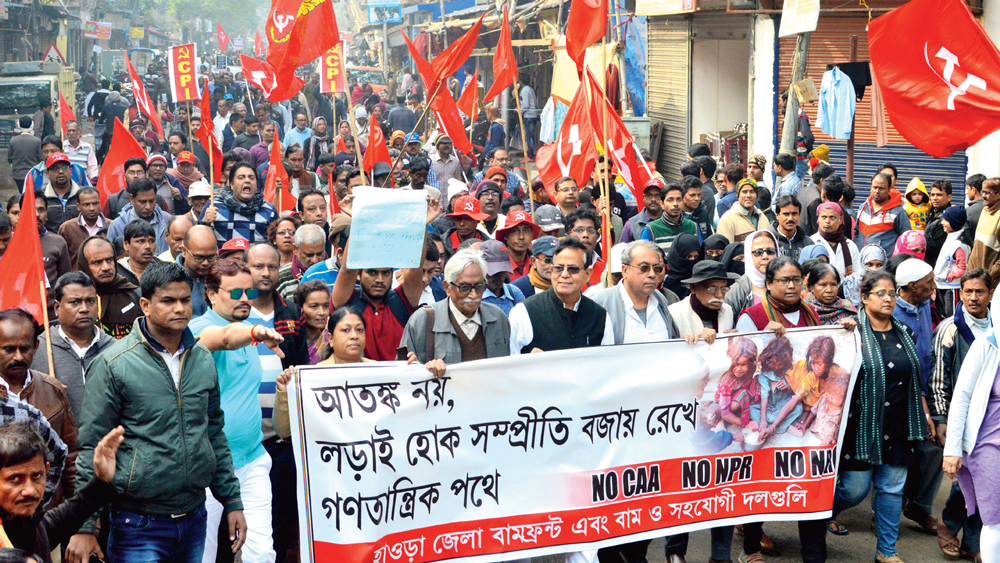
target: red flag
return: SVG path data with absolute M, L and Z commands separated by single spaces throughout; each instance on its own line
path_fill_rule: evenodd
M 371 119 L 370 123 L 367 147 L 362 162 L 363 171 L 367 174 L 371 174 L 377 162 L 385 162 L 391 166 L 392 162 L 381 127 L 375 119 Z
M 478 69 L 476 69 L 469 84 L 462 93 L 457 103 L 459 110 L 470 118 L 471 122 L 475 122 L 478 116 Z
M 211 155 L 212 163 L 212 182 L 220 182 L 222 171 L 222 159 L 223 155 L 215 135 L 214 123 L 211 117 L 211 109 L 208 85 L 206 82 L 200 104 L 201 115 L 202 117 L 200 127 L 195 133 L 204 148 Z
M 281 144 L 276 135 L 271 148 L 270 158 L 264 193 L 264 200 L 273 204 L 279 213 L 285 211 L 291 211 L 295 209 L 298 200 L 289 192 L 290 180 L 283 163 L 282 156 Z M 282 187 L 280 201 L 278 201 L 277 178 L 282 179 Z
M 30 174 L 26 178 L 24 196 L 20 218 L 3 256 L 0 260 L 0 309 L 20 308 L 33 315 L 40 324 L 44 322 L 43 309 L 46 305 L 46 297 L 44 289 L 46 280 L 37 222 L 33 181 Z
M 944 157 L 971 146 L 1000 126 L 1000 52 L 966 6 L 959 0 L 913 0 L 871 21 L 869 25 L 869 48 L 870 58 L 889 118 L 898 131 L 911 143 L 933 157 Z
M 254 53 L 257 58 L 266 54 L 266 51 L 261 37 L 259 31 L 255 31 L 254 48 Z
M 484 100 L 491 100 L 502 93 L 504 89 L 511 85 L 516 85 L 518 79 L 516 59 L 512 49 L 511 36 L 506 3 L 503 9 L 503 18 L 501 31 L 493 60 L 493 69 L 494 81 L 490 89 L 484 96 Z
M 453 43 L 429 63 L 421 55 L 415 46 L 404 33 L 404 39 L 425 85 L 425 91 L 430 95 L 437 91 L 440 84 L 449 76 L 457 72 L 470 56 L 478 38 L 484 14 L 463 36 Z
M 337 140 L 335 150 L 333 154 L 343 153 L 347 153 L 346 145 L 342 137 L 338 135 L 336 138 Z
M 293 75 L 288 80 L 279 80 L 277 71 L 270 63 L 240 54 L 240 56 L 245 78 L 252 84 L 261 89 L 267 99 L 276 102 L 284 101 L 301 91 L 305 81 L 298 77 Z
M 565 41 L 567 53 L 576 64 L 578 73 L 582 77 L 586 49 L 605 35 L 607 22 L 607 0 L 578 0 L 571 3 L 567 20 Z
M 340 36 L 332 0 L 274 0 L 265 27 L 269 48 L 267 60 L 276 70 L 283 82 L 292 78 L 297 68 L 319 57 L 340 43 Z
M 328 180 L 328 187 L 330 195 L 330 202 L 331 224 L 335 215 L 341 214 L 341 210 L 337 196 L 334 188 L 335 182 L 335 177 L 334 170 L 331 170 Z
M 124 176 L 124 164 L 129 158 L 136 157 L 145 159 L 146 155 L 144 151 L 126 127 L 122 123 L 116 116 L 113 134 L 109 150 L 101 167 L 97 182 L 95 186 L 99 193 L 102 206 L 109 196 L 118 192 L 125 187 Z
M 634 139 L 609 101 L 605 96 L 597 80 L 588 69 L 586 73 L 586 81 L 590 88 L 590 118 L 597 139 L 605 149 L 605 154 L 609 155 L 633 195 L 641 196 L 642 188 L 654 175 L 637 151 Z M 604 127 L 605 119 L 601 109 L 602 99 L 607 109 L 607 131 Z
M 590 177 L 596 158 L 596 151 L 594 143 L 594 133 L 591 123 L 585 85 L 581 83 L 563 120 L 556 142 L 538 148 L 536 161 L 539 174 L 543 181 L 551 201 L 555 201 L 554 184 L 560 177 L 569 176 L 577 180 L 578 185 L 582 187 Z
M 219 46 L 221 51 L 225 52 L 229 43 L 230 39 L 228 35 L 224 30 L 220 21 L 217 24 L 217 35 Z
M 59 97 L 60 106 L 59 108 L 62 131 L 65 138 L 66 134 L 66 129 L 68 121 L 75 121 L 76 119 L 75 115 L 71 107 L 65 99 L 62 92 L 60 90 Z
M 472 153 L 472 145 L 467 135 L 463 122 L 459 113 L 459 109 L 450 92 L 444 90 L 436 98 L 431 107 L 434 112 L 439 128 L 452 139 L 454 147 L 467 155 Z
M 135 70 L 129 58 L 126 57 L 127 66 L 132 85 L 135 100 L 138 107 L 143 113 L 147 115 L 155 128 L 160 138 L 166 139 L 156 107 L 151 100 L 141 79 Z

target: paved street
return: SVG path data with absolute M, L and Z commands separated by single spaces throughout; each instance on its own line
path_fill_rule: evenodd
M 828 533 L 828 562 L 867 562 L 873 560 L 875 552 L 875 536 L 870 527 L 870 506 L 868 501 L 842 514 L 839 521 L 850 529 L 848 536 L 835 536 Z M 930 563 L 957 560 L 946 557 L 938 547 L 936 537 L 926 535 L 918 531 L 917 526 L 904 518 L 898 544 L 898 554 L 905 563 Z M 777 543 L 777 549 L 765 558 L 768 563 L 800 563 L 797 525 L 793 522 L 773 522 L 765 524 L 764 531 Z M 691 534 L 687 559 L 688 563 L 704 563 L 708 562 L 710 536 L 707 530 Z M 665 563 L 663 539 L 656 539 L 650 546 L 647 556 L 650 563 Z M 946 500 L 952 481 L 945 475 L 935 503 L 936 516 L 940 516 L 940 510 Z M 741 552 L 742 536 L 737 533 L 734 537 L 732 556 L 734 563 Z M 563 563 L 564 556 L 535 558 L 534 563 Z

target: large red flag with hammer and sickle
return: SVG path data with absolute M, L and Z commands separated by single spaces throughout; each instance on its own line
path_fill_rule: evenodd
M 569 176 L 575 179 L 581 188 L 590 177 L 596 160 L 596 150 L 594 142 L 594 131 L 591 125 L 591 120 L 586 92 L 586 84 L 582 81 L 561 124 L 560 130 L 555 142 L 538 148 L 536 161 L 539 174 L 543 181 L 551 201 L 555 201 L 554 185 L 559 178 Z
M 225 52 L 228 46 L 230 39 L 228 35 L 223 28 L 220 21 L 217 24 L 217 37 L 219 46 L 221 51 Z
M 271 9 L 265 25 L 265 33 L 268 43 L 268 52 L 267 61 L 276 71 L 280 82 L 284 82 L 294 77 L 294 73 L 297 68 L 321 56 L 340 43 L 340 36 L 332 0 L 273 0 Z
M 969 147 L 1000 127 L 1000 52 L 966 6 L 961 0 L 913 0 L 871 21 L 869 25 L 869 55 L 888 115 L 895 128 L 912 144 L 933 157 L 944 157 Z

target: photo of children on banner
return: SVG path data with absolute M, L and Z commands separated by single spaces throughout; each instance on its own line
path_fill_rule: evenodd
M 698 425 L 693 439 L 695 450 L 702 455 L 757 450 L 765 446 L 772 447 L 830 446 L 836 443 L 851 380 L 851 366 L 838 364 L 838 342 L 830 335 L 812 336 L 809 331 L 794 331 L 779 337 L 765 333 L 719 339 L 709 347 L 704 357 L 710 368 L 709 382 L 700 400 Z M 853 335 L 845 330 L 840 346 L 853 348 Z M 850 358 L 854 350 L 841 350 L 845 358 Z

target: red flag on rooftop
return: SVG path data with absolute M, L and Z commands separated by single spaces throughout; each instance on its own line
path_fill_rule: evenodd
M 144 84 L 134 68 L 129 58 L 125 57 L 136 104 L 141 111 L 149 118 L 160 138 L 166 138 L 163 130 L 158 111 L 148 95 Z
M 102 207 L 109 196 L 125 188 L 124 171 L 124 164 L 129 158 L 136 157 L 145 159 L 145 152 L 122 122 L 116 117 L 110 147 L 101 168 L 95 188 L 99 191 Z
M 340 36 L 332 0 L 274 0 L 265 27 L 269 48 L 267 60 L 276 71 L 281 81 L 290 80 L 298 67 L 319 57 L 340 43 Z
M 888 116 L 895 127 L 908 141 L 931 156 L 944 157 L 969 147 L 1000 127 L 1000 52 L 962 0 L 913 0 L 873 20 L 869 23 L 869 56 Z
M 444 80 L 449 76 L 457 72 L 470 56 L 478 38 L 484 15 L 463 35 L 430 62 L 426 61 L 407 36 L 403 34 L 404 39 L 424 83 L 427 96 L 433 95 Z
M 605 35 L 607 22 L 607 0 L 576 0 L 571 4 L 567 20 L 565 41 L 567 53 L 576 64 L 578 73 L 582 77 L 586 49 L 599 40 Z
M 219 46 L 221 51 L 225 52 L 229 43 L 230 38 L 223 28 L 220 21 L 217 24 L 217 35 Z
M 201 121 L 199 129 L 194 132 L 198 138 L 206 152 L 211 155 L 213 171 L 211 179 L 213 183 L 221 181 L 222 165 L 222 159 L 223 155 L 218 141 L 215 135 L 214 123 L 211 117 L 212 116 L 208 86 L 206 82 L 200 103 Z
M 270 63 L 240 54 L 241 62 L 245 78 L 252 84 L 261 89 L 267 99 L 276 102 L 284 101 L 299 93 L 305 81 L 298 77 L 293 75 L 289 78 L 283 80 L 279 78 L 277 70 Z
M 20 308 L 33 315 L 39 323 L 43 323 L 43 309 L 46 305 L 44 265 L 38 230 L 33 180 L 30 174 L 26 177 L 24 196 L 20 218 L 3 256 L 0 260 L 0 309 Z
M 491 100 L 501 93 L 509 86 L 516 85 L 518 77 L 517 70 L 517 63 L 512 49 L 511 38 L 507 7 L 505 3 L 503 10 L 503 17 L 501 31 L 493 60 L 493 69 L 494 81 L 490 89 L 484 96 L 484 100 Z
M 59 94 L 60 110 L 59 108 L 62 132 L 65 139 L 66 135 L 66 129 L 68 121 L 75 121 L 76 119 L 75 115 L 71 107 L 67 102 L 61 90 Z
M 264 200 L 273 204 L 279 213 L 294 210 L 298 201 L 290 192 L 290 180 L 283 162 L 281 144 L 276 134 L 271 147 L 269 165 L 265 185 Z M 282 188 L 278 198 L 277 179 L 282 179 Z
M 478 69 L 476 69 L 469 84 L 462 93 L 457 103 L 459 110 L 470 118 L 470 122 L 475 122 L 478 116 L 478 89 Z
M 596 151 L 594 143 L 594 133 L 591 122 L 585 84 L 581 82 L 564 119 L 555 142 L 541 147 L 537 151 L 536 160 L 539 174 L 543 181 L 551 201 L 556 201 L 555 196 L 554 184 L 560 177 L 569 176 L 575 179 L 581 188 L 590 177 L 596 158 Z
M 604 94 L 597 80 L 588 69 L 586 73 L 586 82 L 590 89 L 590 116 L 595 135 L 623 178 L 626 185 L 637 198 L 641 199 L 642 188 L 653 176 L 652 171 L 637 152 L 634 138 L 629 132 L 620 117 Z M 606 108 L 606 122 L 607 128 L 605 131 L 605 117 L 601 107 L 602 102 Z

